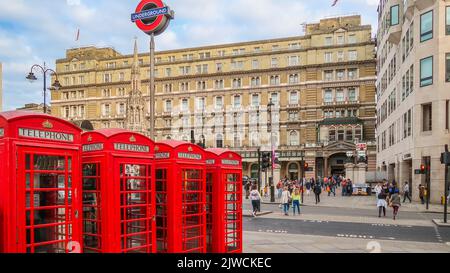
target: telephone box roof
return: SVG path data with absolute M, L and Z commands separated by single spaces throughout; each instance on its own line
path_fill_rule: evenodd
M 134 132 L 123 129 L 113 128 L 110 128 L 106 129 L 99 129 L 94 131 L 82 133 L 87 135 L 95 133 L 102 135 L 107 138 L 121 134 L 133 134 L 140 135 L 145 137 L 145 136 L 139 133 Z
M 53 120 L 67 125 L 75 129 L 80 132 L 82 131 L 81 129 L 72 123 L 62 119 L 60 119 L 50 115 L 41 113 L 37 113 L 32 111 L 18 110 L 14 110 L 16 111 L 10 111 L 2 112 L 0 113 L 0 117 L 4 119 L 8 122 L 24 119 L 37 118 Z

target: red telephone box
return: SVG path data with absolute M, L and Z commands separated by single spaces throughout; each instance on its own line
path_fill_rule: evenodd
M 83 226 L 84 252 L 99 253 L 156 253 L 154 172 L 153 157 L 154 145 L 153 141 L 143 135 L 119 129 L 105 129 L 91 132 L 87 132 L 82 135 L 83 205 Z
M 223 149 L 209 149 L 205 151 L 206 156 L 207 172 L 206 179 L 207 187 L 207 220 L 208 226 L 207 230 L 208 252 L 219 253 L 242 253 L 242 159 L 239 154 Z
M 184 142 L 170 140 L 155 144 L 156 185 L 157 219 L 157 230 L 158 252 L 167 253 L 206 253 L 206 183 L 205 178 L 206 170 L 204 150 L 197 145 Z
M 47 115 L 24 111 L 0 112 L 0 156 L 1 160 L 0 175 L 0 252 L 13 253 L 66 253 L 74 251 L 73 246 L 82 245 L 81 226 L 81 214 L 80 161 L 80 140 L 81 130 L 69 122 Z

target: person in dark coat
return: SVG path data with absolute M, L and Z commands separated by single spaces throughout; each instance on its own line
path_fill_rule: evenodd
M 316 204 L 320 203 L 320 195 L 322 191 L 322 188 L 320 183 L 315 183 L 314 185 L 313 192 L 314 190 Z

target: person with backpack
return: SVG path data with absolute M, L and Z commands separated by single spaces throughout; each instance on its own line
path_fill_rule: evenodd
M 396 220 L 396 218 L 398 214 L 399 209 L 401 205 L 401 199 L 399 193 L 400 192 L 398 188 L 394 188 L 392 191 L 390 198 L 390 205 L 393 209 L 393 220 Z
M 322 188 L 320 183 L 318 182 L 314 184 L 313 192 L 314 190 L 316 204 L 320 203 L 320 195 L 322 191 Z

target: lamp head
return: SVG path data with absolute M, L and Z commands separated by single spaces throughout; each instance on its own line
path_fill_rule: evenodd
M 37 80 L 37 79 L 33 72 L 30 72 L 26 78 L 28 81 L 32 82 Z

